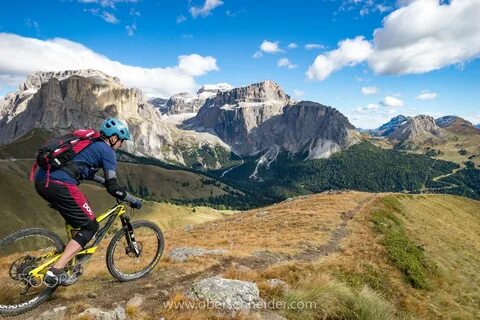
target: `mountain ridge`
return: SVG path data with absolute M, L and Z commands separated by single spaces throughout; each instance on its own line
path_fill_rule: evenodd
M 326 157 L 360 141 L 359 135 L 343 114 L 320 104 L 294 103 L 278 84 L 270 80 L 244 87 L 232 88 L 228 84 L 206 85 L 199 89 L 195 98 L 183 93 L 167 100 L 152 100 L 157 106 L 152 105 L 139 89 L 123 87 L 119 79 L 94 70 L 73 70 L 62 72 L 44 72 L 30 75 L 16 93 L 10 94 L 0 105 L 0 144 L 8 143 L 36 128 L 53 130 L 55 134 L 64 133 L 72 128 L 97 127 L 105 117 L 114 116 L 127 121 L 136 144 L 126 143 L 125 150 L 138 156 L 151 157 L 168 162 L 178 163 L 182 165 L 216 169 L 233 165 L 228 156 L 232 150 L 241 155 L 257 155 L 279 148 L 294 153 L 308 152 L 308 158 Z M 187 112 L 194 113 L 201 106 L 193 120 L 194 126 L 179 126 L 176 121 L 171 122 L 161 115 L 162 108 L 173 116 L 183 116 Z M 312 119 L 320 121 L 326 138 L 311 128 L 317 125 Z M 270 130 L 281 132 L 281 138 L 274 140 Z M 295 126 L 301 134 L 295 132 L 288 126 Z M 303 116 L 308 111 L 313 118 Z M 217 113 L 218 117 L 212 116 L 212 111 Z M 201 127 L 208 130 L 192 130 Z M 302 119 L 299 124 L 297 117 Z
M 273 81 L 265 81 L 258 83 L 224 92 L 220 92 L 213 98 L 208 99 L 195 117 L 184 122 L 185 128 L 201 131 L 213 132 L 229 144 L 238 155 L 245 156 L 251 156 L 260 153 L 270 154 L 268 161 L 272 160 L 278 152 L 273 150 L 283 150 L 294 154 L 308 152 L 307 159 L 327 157 L 360 141 L 359 135 L 346 117 L 335 109 L 318 103 L 305 101 L 295 102 Z

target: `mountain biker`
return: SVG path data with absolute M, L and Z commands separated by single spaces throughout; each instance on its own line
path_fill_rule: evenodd
M 66 165 L 50 173 L 40 168 L 35 177 L 35 188 L 38 194 L 50 203 L 53 209 L 57 209 L 68 224 L 79 230 L 67 244 L 61 257 L 47 272 L 44 281 L 49 285 L 64 284 L 68 277 L 64 268 L 68 263 L 93 237 L 99 228 L 98 224 L 87 199 L 78 187 L 81 180 L 93 180 L 104 184 L 108 192 L 116 198 L 129 202 L 132 208 L 141 208 L 142 202 L 137 198 L 128 193 L 125 189 L 118 185 L 116 175 L 116 161 L 115 150 L 121 147 L 124 140 L 130 140 L 130 134 L 127 127 L 120 121 L 114 118 L 107 118 L 100 127 L 100 138 L 92 143 L 79 153 Z M 95 174 L 99 168 L 103 168 L 104 178 Z M 46 182 L 48 173 L 50 182 L 47 186 Z

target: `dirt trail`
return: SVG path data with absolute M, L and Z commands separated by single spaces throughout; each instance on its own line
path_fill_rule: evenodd
M 367 198 L 360 201 L 354 209 L 349 211 L 340 213 L 342 221 L 337 228 L 333 230 L 330 240 L 325 244 L 316 248 L 308 249 L 294 256 L 294 260 L 303 260 L 310 261 L 318 259 L 321 256 L 326 256 L 340 250 L 340 246 L 341 242 L 348 234 L 348 228 L 347 230 L 348 221 L 350 220 L 363 209 L 365 205 L 375 198 L 375 196 L 371 196 Z

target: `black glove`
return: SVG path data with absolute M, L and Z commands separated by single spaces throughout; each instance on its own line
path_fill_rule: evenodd
M 135 209 L 140 209 L 142 206 L 142 201 L 140 199 L 136 198 L 135 198 L 131 201 L 130 202 L 130 207 L 134 208 Z

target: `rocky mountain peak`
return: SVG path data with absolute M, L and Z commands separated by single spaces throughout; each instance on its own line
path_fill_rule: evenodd
M 437 119 L 435 121 L 438 126 L 443 128 L 451 125 L 457 121 L 458 120 L 464 120 L 459 117 L 451 115 L 447 115 L 449 116 L 444 116 Z
M 388 122 L 376 129 L 371 131 L 373 135 L 380 136 L 387 136 L 397 129 L 402 125 L 407 122 L 407 120 L 410 118 L 403 115 L 399 115 L 395 117 L 394 117 Z
M 289 152 L 294 154 L 305 153 L 308 158 L 316 158 L 327 157 L 332 153 L 358 142 L 356 129 L 349 123 L 348 119 L 335 109 L 312 102 L 305 102 L 294 103 L 277 83 L 268 80 L 262 82 L 218 93 L 215 97 L 207 100 L 195 117 L 184 122 L 184 128 L 214 133 L 231 146 L 238 155 L 245 156 L 253 156 L 261 152 L 273 159 L 281 151 Z
M 409 117 L 407 117 L 403 115 L 399 115 L 395 117 L 394 117 L 388 122 L 384 124 L 381 127 L 377 128 L 380 130 L 393 127 L 393 126 L 397 126 L 402 124 L 406 122 L 407 121 Z
M 480 134 L 479 128 L 474 126 L 472 123 L 460 117 L 451 115 L 450 116 L 446 116 L 436 119 L 436 124 L 440 127 L 452 132 L 471 134 Z
M 220 92 L 231 90 L 233 87 L 226 83 L 220 83 L 218 84 L 211 84 L 203 85 L 198 91 L 196 95 L 191 94 L 186 92 L 180 93 L 174 95 L 167 101 L 165 105 L 160 111 L 164 114 L 173 115 L 177 114 L 192 113 L 197 113 L 206 100 L 215 96 Z
M 203 93 L 210 93 L 215 94 L 221 91 L 227 91 L 233 89 L 233 88 L 230 84 L 226 83 L 219 83 L 217 84 L 206 84 L 201 87 L 197 92 L 197 95 L 199 95 Z
M 216 105 L 223 104 L 234 105 L 238 105 L 241 103 L 256 103 L 275 102 L 279 102 L 287 104 L 290 98 L 276 82 L 269 80 L 268 80 L 242 87 L 236 88 L 223 92 L 218 93 L 214 100 Z
M 436 124 L 434 118 L 430 116 L 424 115 L 419 115 L 417 116 L 408 118 L 406 122 L 394 131 L 388 136 L 390 140 L 395 142 L 404 143 L 406 142 L 416 144 L 420 144 L 426 142 L 428 139 L 445 136 L 445 131 Z
M 187 165 L 187 161 L 197 161 L 200 166 L 220 167 L 221 164 L 216 156 L 215 149 L 228 154 L 230 148 L 214 135 L 194 134 L 180 130 L 175 125 L 163 122 L 160 113 L 154 106 L 147 102 L 141 90 L 133 88 L 124 87 L 112 77 L 103 77 L 102 73 L 86 72 L 90 76 L 86 77 L 65 72 L 60 76 L 71 75 L 61 81 L 54 75 L 35 92 L 32 86 L 29 95 L 24 95 L 25 91 L 20 90 L 12 95 L 13 99 L 8 100 L 8 104 L 0 104 L 0 144 L 8 143 L 20 137 L 34 129 L 39 128 L 61 134 L 79 128 L 97 128 L 104 119 L 111 116 L 117 117 L 126 122 L 134 138 L 135 144 L 125 143 L 124 150 L 135 155 L 154 158 L 171 162 Z M 183 150 L 204 150 L 212 150 L 213 156 L 208 161 L 203 158 L 185 154 Z M 39 78 L 43 81 L 55 73 L 45 75 L 41 73 Z
M 108 75 L 101 71 L 92 69 L 82 69 L 80 70 L 69 70 L 53 72 L 47 72 L 39 71 L 29 75 L 24 83 L 21 84 L 19 88 L 21 91 L 32 90 L 36 91 L 40 88 L 42 84 L 47 83 L 50 79 L 55 78 L 59 80 L 62 80 L 72 76 L 78 76 L 88 78 L 93 78 L 100 82 L 107 82 L 116 84 L 121 85 L 120 78 Z

